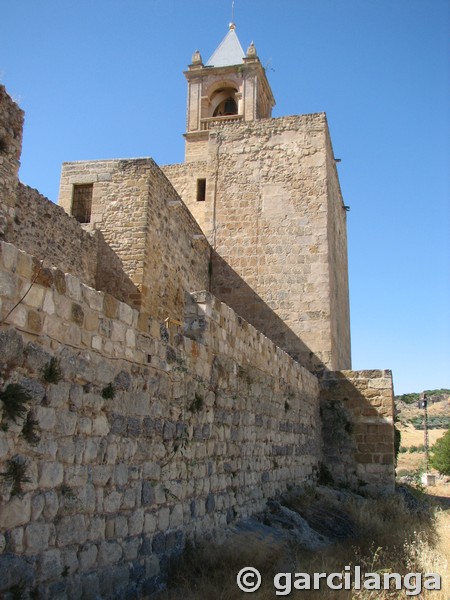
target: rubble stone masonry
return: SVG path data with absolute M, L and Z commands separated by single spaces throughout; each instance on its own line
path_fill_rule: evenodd
M 0 204 L 0 239 L 4 239 L 14 220 L 16 199 L 16 190 L 18 183 L 18 173 L 20 162 L 24 113 L 10 97 L 7 93 L 4 86 L 0 84 L 0 196 L 2 200 Z
M 70 272 L 88 285 L 95 287 L 95 275 L 97 267 L 97 242 L 95 237 L 82 230 L 76 220 L 68 216 L 61 207 L 57 206 L 34 189 L 19 183 L 17 188 L 16 199 L 16 220 L 8 236 L 7 241 L 11 242 L 30 254 L 44 261 L 44 266 L 55 266 L 66 272 Z
M 23 436 L 24 419 L 8 420 L 3 409 L 0 436 L 0 471 L 5 473 L 12 461 L 24 462 L 28 479 L 19 495 L 11 495 L 12 483 L 0 478 L 0 575 L 0 592 L 20 582 L 35 582 L 52 597 L 62 585 L 70 598 L 93 598 L 93 590 L 108 598 L 113 581 L 116 587 L 152 586 L 167 555 L 181 547 L 186 535 L 203 534 L 263 508 L 266 500 L 291 484 L 313 479 L 319 467 L 321 439 L 317 379 L 226 306 L 206 292 L 194 295 L 187 305 L 185 330 L 163 324 L 55 269 L 30 287 L 35 260 L 12 245 L 3 242 L 0 257 L 1 316 L 4 320 L 0 332 L 1 390 L 14 382 L 30 393 L 27 409 L 35 422 L 39 441 L 33 444 Z M 43 373 L 53 357 L 57 359 L 62 378 L 49 384 Z M 23 301 L 9 312 L 28 289 Z

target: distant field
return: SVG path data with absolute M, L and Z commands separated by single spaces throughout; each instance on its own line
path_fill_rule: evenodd
M 397 472 L 404 470 L 412 472 L 417 470 L 425 461 L 425 452 L 416 452 L 412 453 L 408 452 L 400 452 L 398 456 Z M 409 448 L 412 446 L 419 446 L 424 444 L 424 430 L 418 430 L 411 426 L 405 428 L 401 428 L 401 447 Z M 441 437 L 446 433 L 447 429 L 433 429 L 429 431 L 429 443 L 430 447 Z
M 402 437 L 401 440 L 401 446 L 408 447 L 415 445 L 417 446 L 424 443 L 424 430 L 418 430 L 412 427 L 408 427 L 401 430 Z M 434 444 L 448 429 L 433 429 L 428 431 L 429 437 L 429 442 L 430 446 Z

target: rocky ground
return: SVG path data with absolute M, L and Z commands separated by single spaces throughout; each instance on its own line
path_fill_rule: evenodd
M 196 548 L 190 548 L 169 573 L 168 588 L 159 595 L 159 600 L 193 600 L 199 598 L 236 600 L 247 596 L 236 587 L 236 575 L 242 567 L 251 565 L 259 569 L 263 582 L 261 588 L 251 597 L 262 600 L 276 597 L 273 586 L 274 574 L 281 572 L 294 573 L 341 572 L 345 565 L 360 565 L 364 572 L 389 572 L 405 574 L 409 572 L 436 572 L 442 574 L 443 590 L 431 596 L 432 600 L 448 600 L 450 589 L 449 563 L 450 559 L 450 486 L 442 486 L 424 494 L 410 487 L 399 485 L 394 495 L 377 498 L 367 498 L 347 490 L 321 486 L 292 490 L 276 500 L 269 501 L 264 512 L 235 524 L 219 542 L 214 539 Z M 292 591 L 290 597 L 317 599 L 373 600 L 377 598 L 404 598 L 404 591 L 375 596 L 367 590 L 339 592 L 322 589 L 318 591 Z M 419 594 L 418 599 L 429 597 Z

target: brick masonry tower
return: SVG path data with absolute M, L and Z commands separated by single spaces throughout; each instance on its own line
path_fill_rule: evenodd
M 304 365 L 316 372 L 351 368 L 346 217 L 325 113 L 271 118 L 274 97 L 253 43 L 245 54 L 232 24 L 227 34 L 205 66 L 197 50 L 185 74 L 188 86 L 185 164 L 163 167 L 164 171 L 204 231 L 213 249 L 209 290 Z

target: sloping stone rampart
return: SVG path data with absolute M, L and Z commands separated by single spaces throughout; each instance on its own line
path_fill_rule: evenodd
M 84 230 L 77 221 L 63 210 L 34 189 L 19 183 L 16 190 L 15 219 L 7 234 L 7 241 L 16 245 L 42 262 L 44 270 L 51 265 L 65 272 L 69 272 L 84 283 L 101 291 L 113 294 L 117 298 L 132 305 L 140 293 L 124 271 L 121 261 L 106 243 L 100 231 L 89 232 Z
M 97 242 L 95 238 L 83 230 L 75 219 L 68 216 L 61 207 L 56 205 L 34 189 L 19 183 L 17 189 L 16 212 L 16 221 L 7 241 L 12 243 L 40 260 L 44 260 L 47 266 L 52 265 L 72 274 L 90 286 L 95 287 L 95 279 L 97 256 Z

